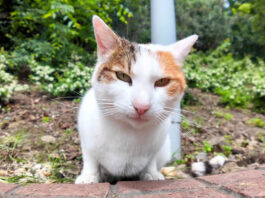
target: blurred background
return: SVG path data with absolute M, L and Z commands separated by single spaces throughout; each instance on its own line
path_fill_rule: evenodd
M 38 0 L 0 0 L 0 7 L 0 65 L 1 76 L 0 99 L 2 104 L 7 102 L 15 91 L 28 89 L 28 84 L 34 84 L 55 96 L 72 95 L 78 92 L 82 94 L 90 85 L 89 80 L 96 57 L 95 55 L 96 45 L 91 22 L 92 15 L 97 14 L 120 35 L 130 40 L 142 43 L 150 42 L 151 37 L 150 26 L 150 2 L 145 0 L 117 0 L 113 1 L 99 0 L 48 0 L 44 1 Z M 264 70 L 265 35 L 265 0 L 211 0 L 207 1 L 201 0 L 175 0 L 177 29 L 178 40 L 194 33 L 199 34 L 199 39 L 195 46 L 195 52 L 189 59 L 185 68 L 190 87 L 198 87 L 205 91 L 210 91 L 222 96 L 223 102 L 238 106 L 248 106 L 250 102 L 258 108 L 265 108 L 263 103 L 265 93 Z
M 131 41 L 142 43 L 151 42 L 151 34 L 150 1 L 144 0 L 22 0 L 0 0 L 0 182 L 20 183 L 41 182 L 73 182 L 81 169 L 82 158 L 76 126 L 76 117 L 80 99 L 87 89 L 91 86 L 90 79 L 96 59 L 96 45 L 92 25 L 92 16 L 95 14 L 101 17 L 115 32 Z M 188 85 L 182 105 L 182 159 L 175 162 L 173 172 L 170 177 L 179 178 L 183 177 L 182 172 L 187 172 L 191 162 L 220 154 L 224 155 L 232 161 L 220 172 L 228 172 L 255 165 L 265 163 L 265 23 L 265 0 L 175 0 L 176 26 L 178 40 L 195 33 L 199 35 L 199 39 L 187 59 L 183 69 L 186 76 Z M 181 164 L 183 169 L 177 169 Z

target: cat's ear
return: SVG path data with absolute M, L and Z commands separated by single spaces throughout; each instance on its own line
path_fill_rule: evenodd
M 106 25 L 102 19 L 95 15 L 93 17 L 93 22 L 94 32 L 97 44 L 97 50 L 98 58 L 104 58 L 108 56 L 111 52 L 113 50 L 119 45 L 119 37 Z
M 176 43 L 169 45 L 168 48 L 172 54 L 173 54 L 176 61 L 180 66 L 183 66 L 185 59 L 186 55 L 187 56 L 191 49 L 193 45 L 194 45 L 198 38 L 198 35 L 194 34 L 181 40 L 176 42 Z

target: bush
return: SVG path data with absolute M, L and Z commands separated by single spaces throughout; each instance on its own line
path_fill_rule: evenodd
M 3 54 L 0 54 L 0 85 L 1 83 L 0 92 L 0 111 L 1 109 L 1 104 L 6 103 L 10 100 L 13 94 L 17 91 L 23 91 L 28 90 L 28 86 L 26 85 L 19 84 L 16 78 L 11 74 L 7 72 L 8 62 L 6 58 Z
M 254 60 L 246 56 L 244 59 L 236 59 L 229 53 L 231 46 L 230 41 L 227 40 L 215 50 L 209 53 L 194 53 L 188 57 L 184 67 L 184 70 L 186 74 L 189 86 L 200 88 L 201 90 L 215 93 L 221 96 L 221 102 L 231 106 L 249 107 L 252 103 L 258 109 L 264 112 L 265 105 L 264 101 L 265 97 L 265 65 L 264 61 L 260 59 Z
M 193 0 L 191 1 L 175 0 L 176 18 L 178 39 L 180 39 L 195 33 L 199 35 L 199 39 L 196 43 L 195 48 L 201 50 L 206 51 L 214 49 L 218 46 L 228 37 L 231 32 L 231 17 L 224 6 L 224 0 Z
M 50 93 L 55 96 L 78 95 L 83 95 L 85 92 L 91 85 L 90 81 L 93 70 L 91 67 L 87 67 L 80 62 L 72 63 L 74 62 L 69 62 L 67 66 L 63 68 L 59 69 L 55 69 L 48 65 L 39 65 L 33 58 L 30 62 L 30 66 L 32 73 L 30 76 L 30 78 L 34 83 L 38 85 L 44 90 Z

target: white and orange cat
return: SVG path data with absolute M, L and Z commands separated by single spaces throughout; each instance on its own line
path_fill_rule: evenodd
M 79 112 L 78 119 L 78 127 L 80 138 L 83 157 L 83 167 L 81 175 L 78 176 L 75 183 L 79 184 L 84 183 L 93 183 L 107 181 L 111 178 L 121 179 L 131 177 L 138 177 L 142 180 L 163 180 L 164 176 L 160 172 L 161 167 L 171 160 L 169 129 L 174 109 L 181 99 L 186 86 L 184 74 L 181 69 L 186 55 L 188 54 L 198 37 L 197 35 L 190 36 L 171 45 L 165 46 L 149 44 L 140 44 L 132 43 L 118 36 L 98 17 L 94 15 L 93 20 L 94 31 L 97 43 L 97 51 L 98 59 L 92 79 L 92 88 L 87 92 L 82 101 Z

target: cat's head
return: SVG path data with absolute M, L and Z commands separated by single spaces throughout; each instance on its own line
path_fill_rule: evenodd
M 97 51 L 98 59 L 92 80 L 92 85 L 95 91 L 97 101 L 104 115 L 120 121 L 125 122 L 135 127 L 142 127 L 150 124 L 154 125 L 167 118 L 174 108 L 177 102 L 179 102 L 184 92 L 186 85 L 185 78 L 181 68 L 183 65 L 185 57 L 189 52 L 192 46 L 196 41 L 198 37 L 197 35 L 190 36 L 171 45 L 167 46 L 148 44 L 140 44 L 132 43 L 118 36 L 98 17 L 94 15 L 93 20 L 94 30 L 97 43 Z

